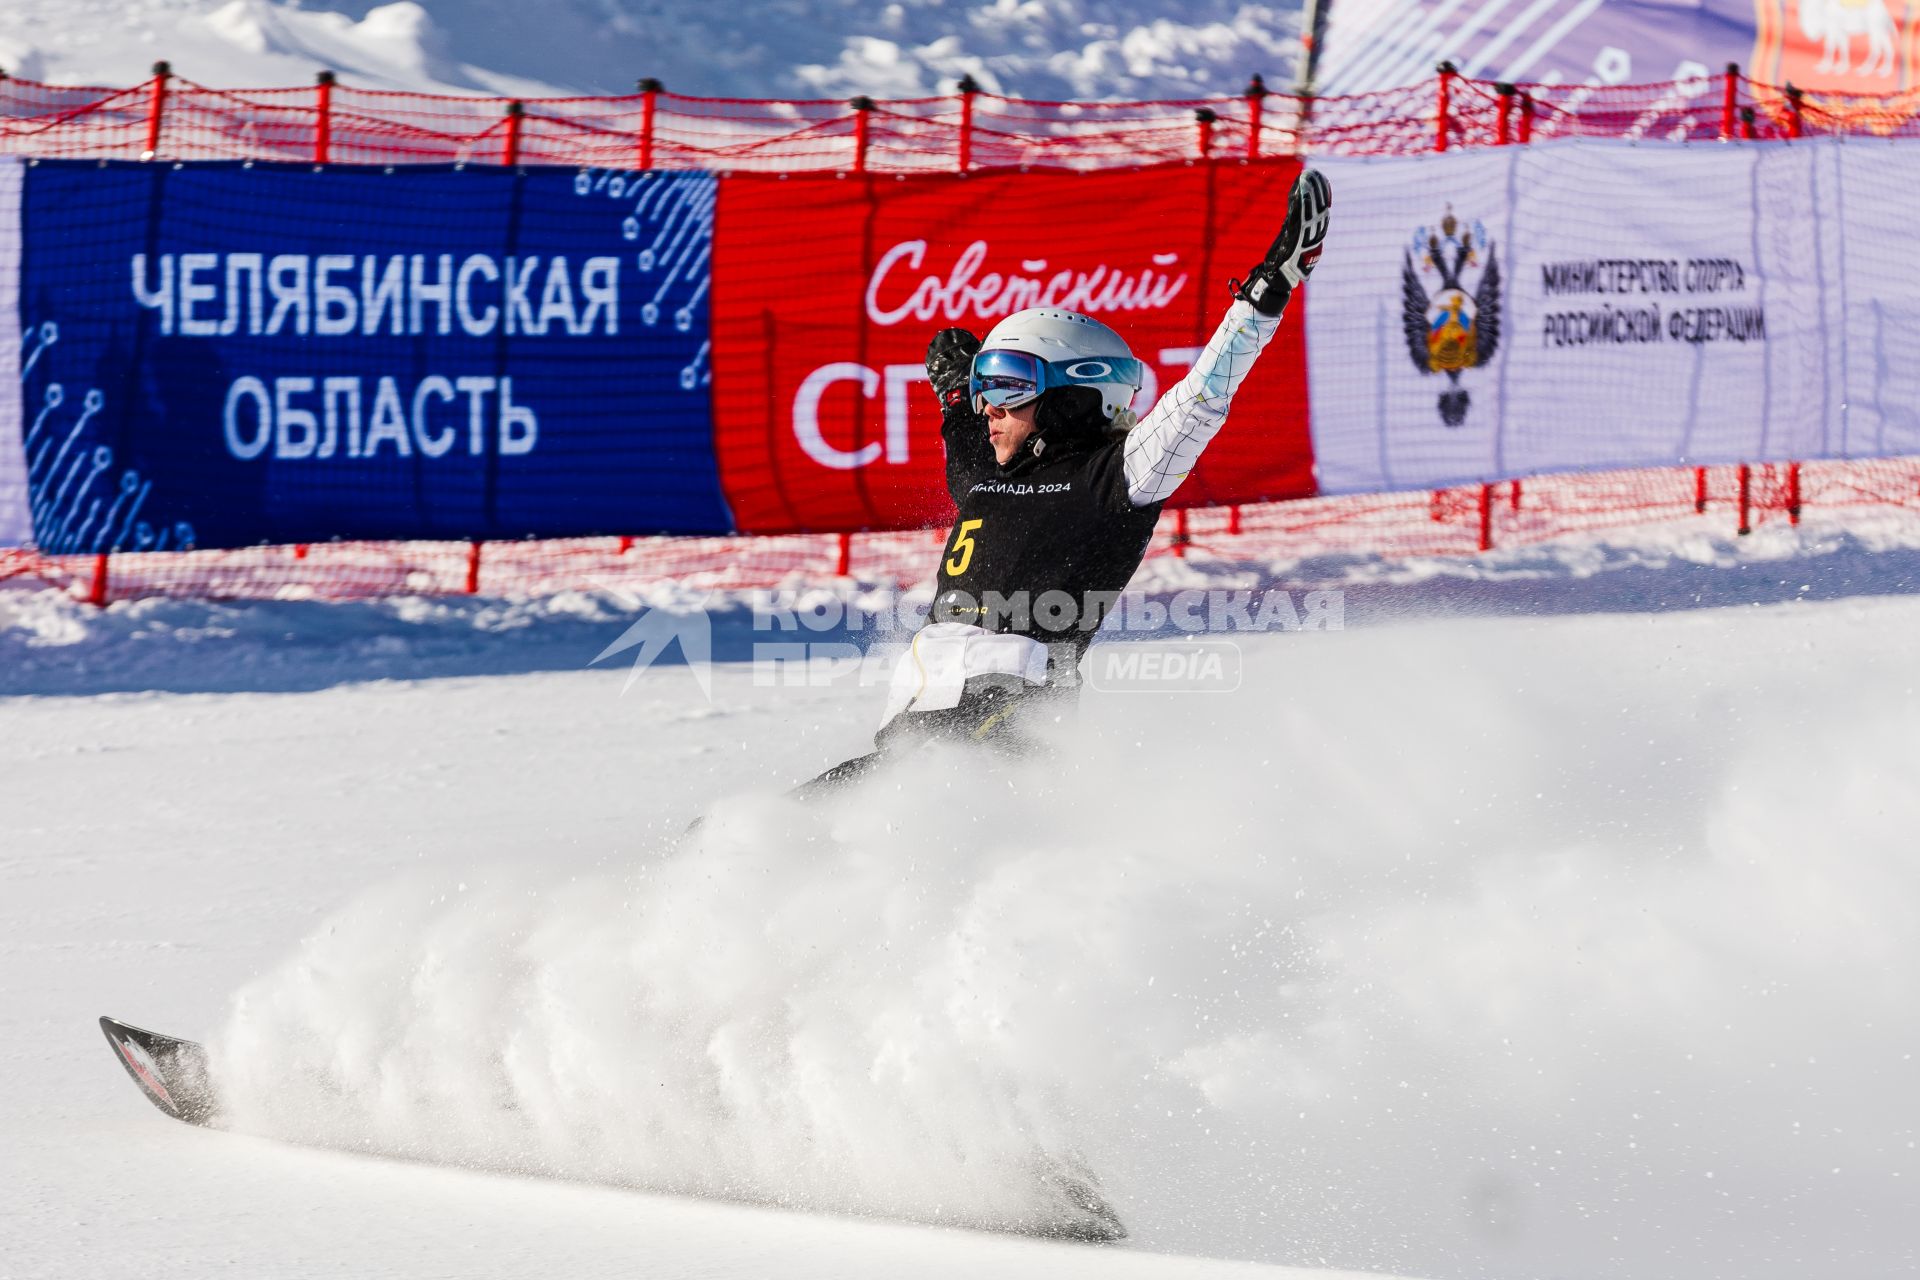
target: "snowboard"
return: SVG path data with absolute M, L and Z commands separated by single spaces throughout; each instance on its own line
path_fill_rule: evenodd
M 218 1115 L 217 1100 L 211 1084 L 206 1051 L 200 1044 L 141 1029 L 109 1017 L 100 1017 L 100 1026 L 122 1065 L 151 1103 L 169 1116 L 193 1125 L 206 1126 Z

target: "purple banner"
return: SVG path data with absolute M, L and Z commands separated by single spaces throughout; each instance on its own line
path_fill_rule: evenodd
M 1430 78 L 1436 63 L 1448 59 L 1470 78 L 1555 85 L 1611 85 L 1698 81 L 1734 62 L 1756 80 L 1778 85 L 1790 83 L 1814 92 L 1877 95 L 1912 89 L 1920 59 L 1920 0 L 1701 0 L 1689 5 L 1654 0 L 1321 0 L 1328 8 L 1314 88 L 1318 94 L 1332 96 L 1401 87 Z

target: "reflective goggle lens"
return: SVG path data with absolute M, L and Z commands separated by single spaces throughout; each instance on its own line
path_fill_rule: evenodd
M 1039 358 L 1023 352 L 1008 350 L 991 350 L 978 352 L 973 359 L 969 388 L 975 411 L 983 413 L 988 404 L 1004 408 L 1015 408 L 1036 399 L 1044 388 L 1044 368 Z

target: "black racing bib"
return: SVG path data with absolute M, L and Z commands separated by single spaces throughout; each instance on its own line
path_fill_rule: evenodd
M 943 548 L 931 621 L 970 623 L 993 631 L 1026 634 L 1049 643 L 1070 640 L 1077 658 L 1143 559 L 1159 514 L 1159 503 L 1136 508 L 1126 494 L 1122 441 L 1116 440 L 1057 456 L 1027 457 L 1011 469 L 979 468 L 969 477 L 956 477 L 957 519 Z

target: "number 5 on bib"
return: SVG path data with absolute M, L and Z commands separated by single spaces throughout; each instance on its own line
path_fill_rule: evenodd
M 955 578 L 965 574 L 971 562 L 976 545 L 971 533 L 983 525 L 984 521 L 979 519 L 965 520 L 960 524 L 951 547 L 951 553 L 945 564 L 946 572 Z

